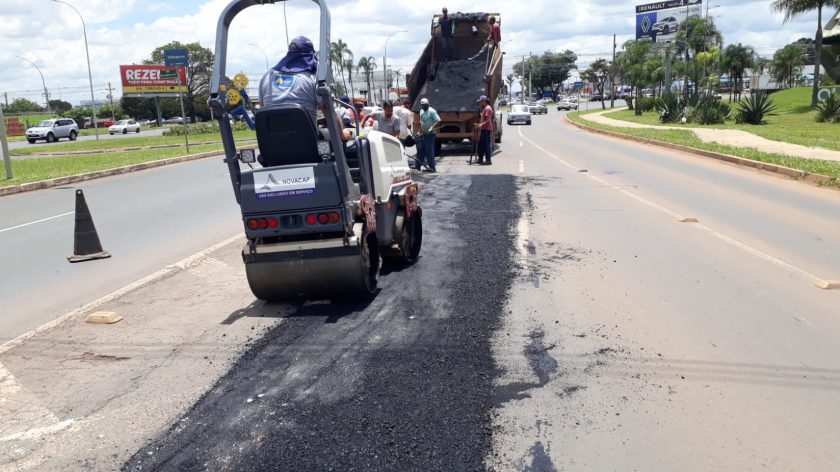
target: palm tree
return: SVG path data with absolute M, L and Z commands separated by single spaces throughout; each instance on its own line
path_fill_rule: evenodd
M 753 48 L 749 46 L 745 46 L 740 43 L 728 45 L 725 49 L 722 56 L 721 63 L 723 70 L 727 71 L 730 76 L 732 87 L 730 93 L 730 102 L 732 102 L 734 92 L 736 100 L 740 100 L 740 95 L 743 88 L 743 76 L 745 69 L 756 67 L 755 58 L 756 54 Z
M 809 12 L 816 9 L 818 13 L 817 18 L 817 29 L 815 39 L 815 56 L 814 79 L 811 106 L 814 107 L 818 104 L 818 89 L 820 80 L 821 51 L 823 43 L 822 24 L 822 10 L 824 6 L 835 7 L 840 7 L 840 0 L 773 0 L 771 3 L 771 8 L 776 11 L 784 13 L 784 21 L 786 22 L 800 14 Z
M 344 68 L 345 58 L 349 58 L 352 59 L 353 54 L 346 43 L 340 38 L 335 42 L 331 43 L 330 50 L 331 61 L 334 74 L 336 71 L 340 75 L 345 92 L 348 89 L 344 75 Z
M 375 58 L 371 56 L 360 58 L 358 63 L 357 68 L 364 71 L 366 79 L 368 90 L 368 104 L 372 104 L 372 93 L 371 82 L 373 71 L 377 66 Z
M 770 65 L 771 71 L 776 81 L 785 84 L 789 87 L 793 87 L 795 75 L 798 74 L 805 63 L 803 50 L 800 47 L 790 44 L 781 49 L 777 50 Z
M 676 42 L 678 51 L 683 53 L 685 58 L 685 65 L 689 64 L 692 53 L 696 56 L 697 53 L 706 52 L 717 46 L 720 46 L 722 41 L 722 35 L 711 18 L 703 18 L 693 17 L 685 20 L 679 25 L 676 36 Z M 689 74 L 691 67 L 686 67 L 685 73 L 684 94 L 685 100 L 688 101 L 688 88 Z M 694 79 L 695 89 L 698 85 L 700 72 L 696 64 L 694 64 Z
M 356 69 L 355 64 L 353 60 L 352 53 L 349 59 L 344 61 L 344 68 L 347 72 L 347 77 L 349 78 L 350 88 L 351 102 L 354 95 L 355 97 L 355 92 L 353 86 L 353 73 Z

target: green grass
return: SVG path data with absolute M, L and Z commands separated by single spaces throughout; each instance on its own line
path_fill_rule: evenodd
M 119 152 L 85 156 L 66 156 L 19 160 L 12 160 L 14 179 L 10 180 L 0 180 L 0 187 L 9 186 L 96 171 L 120 167 L 157 160 L 181 156 L 185 154 L 185 149 L 181 148 Z M 213 151 L 222 151 L 222 145 L 205 145 L 203 146 L 190 146 L 190 153 L 195 154 Z
M 138 137 L 118 139 L 109 139 L 78 142 L 61 142 L 48 146 L 40 146 L 15 150 L 10 153 L 16 156 L 24 156 L 36 153 L 56 153 L 76 151 L 95 150 L 118 149 L 129 147 L 163 145 L 172 144 L 179 145 L 184 143 L 184 136 L 144 136 L 142 131 Z M 189 139 L 191 143 L 212 142 L 220 142 L 220 136 L 217 132 L 212 134 L 190 135 Z M 256 138 L 256 134 L 252 131 L 236 131 L 233 138 L 239 140 Z
M 779 154 L 767 153 L 748 148 L 743 148 L 703 142 L 692 132 L 687 130 L 661 129 L 645 129 L 616 127 L 588 121 L 582 118 L 577 114 L 568 114 L 568 118 L 575 122 L 591 127 L 659 141 L 682 145 L 705 150 L 783 166 L 811 173 L 819 174 L 831 177 L 831 181 L 822 184 L 826 186 L 840 187 L 840 162 L 800 158 Z
M 735 124 L 733 120 L 722 125 L 672 124 L 660 124 L 656 111 L 647 112 L 640 116 L 636 116 L 633 111 L 625 108 L 608 114 L 609 117 L 630 122 L 667 127 L 677 127 L 732 129 L 746 131 L 768 139 L 811 147 L 818 147 L 840 151 L 840 125 L 831 123 L 819 123 L 815 121 L 816 112 L 810 108 L 811 87 L 799 87 L 772 94 L 772 99 L 777 106 L 776 115 L 766 117 L 767 124 L 763 125 Z M 737 109 L 737 105 L 732 103 L 733 110 Z

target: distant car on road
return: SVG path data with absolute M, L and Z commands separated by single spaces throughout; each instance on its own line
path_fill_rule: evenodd
M 521 122 L 531 126 L 531 113 L 528 105 L 521 104 L 514 104 L 508 113 L 507 122 L 508 125 L 513 125 L 511 124 Z
M 535 114 L 547 114 L 548 110 L 543 101 L 537 101 L 531 103 L 528 105 L 530 113 Z
M 571 99 L 567 98 L 557 103 L 557 110 L 577 110 L 578 106 L 577 102 Z
M 126 120 L 120 120 L 115 123 L 107 129 L 109 133 L 111 135 L 118 133 L 126 134 L 130 132 L 140 133 L 141 126 L 137 121 L 130 119 Z
M 163 122 L 166 124 L 183 124 L 184 122 L 183 118 L 181 117 L 177 117 L 178 116 L 167 119 Z
M 676 31 L 679 23 L 675 17 L 671 16 L 672 17 L 667 17 L 653 24 L 652 28 L 656 33 L 661 34 L 668 34 L 672 33 Z
M 60 118 L 56 119 L 44 120 L 37 125 L 26 130 L 26 134 L 27 140 L 30 144 L 34 144 L 38 140 L 43 139 L 49 143 L 55 142 L 62 138 L 67 138 L 71 141 L 75 141 L 79 133 L 79 127 L 73 119 L 65 118 Z
M 601 93 L 595 92 L 589 97 L 591 98 L 588 100 L 592 102 L 597 101 L 603 101 L 603 97 Z

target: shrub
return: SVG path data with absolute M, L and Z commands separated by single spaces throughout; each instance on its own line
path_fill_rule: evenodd
M 674 94 L 666 93 L 656 102 L 656 109 L 660 116 L 660 122 L 665 123 L 674 123 L 679 121 L 682 115 L 681 110 L 682 109 L 680 101 Z
M 195 123 L 187 125 L 189 134 L 217 134 L 221 132 L 217 121 L 210 121 L 208 122 Z M 174 125 L 162 134 L 165 136 L 183 136 L 184 132 L 184 125 Z M 233 131 L 242 131 L 250 129 L 246 123 L 242 122 L 234 122 L 232 125 Z
M 836 123 L 840 122 L 840 95 L 835 93 L 829 95 L 827 99 L 818 103 L 816 107 L 817 110 L 816 121 L 821 123 L 824 122 L 831 122 Z
M 721 124 L 725 123 L 725 120 L 729 118 L 731 114 L 731 110 L 729 106 L 712 97 L 703 97 L 696 106 L 692 118 L 694 122 L 704 125 Z
M 767 93 L 763 92 L 759 92 L 748 96 L 739 103 L 739 107 L 735 117 L 737 123 L 745 123 L 754 125 L 765 124 L 764 118 L 775 114 L 776 105 Z
M 634 110 L 634 100 L 632 96 L 628 95 L 625 99 L 627 106 L 629 110 Z
M 643 97 L 638 105 L 643 112 L 650 112 L 656 108 L 657 99 L 648 97 Z

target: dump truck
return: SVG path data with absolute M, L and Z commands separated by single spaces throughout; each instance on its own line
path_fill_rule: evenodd
M 489 19 L 495 16 L 497 24 L 501 24 L 500 13 L 459 13 L 449 14 L 455 21 L 452 57 L 446 58 L 443 48 L 439 14 L 433 16 L 431 24 L 431 38 L 407 79 L 406 83 L 415 114 L 414 130 L 419 130 L 420 99 L 427 97 L 442 119 L 436 135 L 436 155 L 440 154 L 441 146 L 445 143 L 454 143 L 478 138 L 473 126 L 480 121 L 480 109 L 477 99 L 482 95 L 489 96 L 491 105 L 496 109 L 498 95 L 503 85 L 502 68 L 503 54 L 500 47 L 493 48 L 492 53 L 485 52 L 475 59 L 471 59 L 481 50 L 491 30 Z M 494 141 L 500 144 L 502 136 L 501 116 L 497 111 L 494 123 Z

